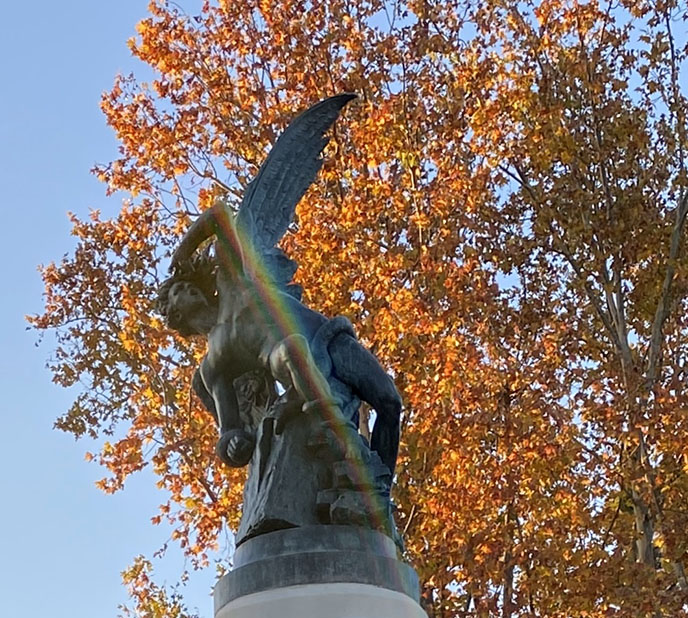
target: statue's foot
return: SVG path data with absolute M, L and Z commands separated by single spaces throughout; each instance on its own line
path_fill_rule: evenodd
M 248 464 L 252 456 L 255 445 L 255 440 L 253 436 L 242 429 L 235 429 L 224 432 L 216 444 L 216 453 L 224 463 L 232 467 L 242 467 Z

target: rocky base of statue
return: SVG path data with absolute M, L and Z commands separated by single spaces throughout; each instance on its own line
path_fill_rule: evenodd
M 402 618 L 425 618 L 426 614 L 419 605 L 419 589 L 417 576 L 411 567 L 397 559 L 395 543 L 387 536 L 376 531 L 354 526 L 333 525 L 307 526 L 271 532 L 245 541 L 236 551 L 233 570 L 221 578 L 214 590 L 215 618 L 354 618 L 376 618 L 391 616 Z
M 330 402 L 311 402 L 302 411 L 300 403 L 286 401 L 275 404 L 269 414 L 258 423 L 256 430 L 256 445 L 244 490 L 243 513 L 236 540 L 239 547 L 249 539 L 277 530 L 322 524 L 358 526 L 380 531 L 402 545 L 394 524 L 389 492 L 392 475 L 351 422 L 346 421 L 337 407 Z

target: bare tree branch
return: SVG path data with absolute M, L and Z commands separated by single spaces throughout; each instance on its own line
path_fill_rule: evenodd
M 669 312 L 671 288 L 676 269 L 676 263 L 681 243 L 681 237 L 685 226 L 686 216 L 688 212 L 688 191 L 685 191 L 676 211 L 676 217 L 671 237 L 669 254 L 660 297 L 658 301 L 652 326 L 648 358 L 648 367 L 646 375 L 647 390 L 652 389 L 657 378 L 658 362 L 661 351 L 663 326 Z

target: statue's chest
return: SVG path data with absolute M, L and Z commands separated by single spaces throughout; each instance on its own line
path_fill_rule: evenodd
M 222 347 L 222 356 L 231 358 L 231 363 L 242 368 L 254 367 L 261 362 L 260 356 L 265 344 L 266 334 L 265 325 L 258 320 L 249 306 L 236 307 L 234 312 L 220 325 L 218 330 L 222 333 L 219 338 L 223 342 L 217 341 Z
M 237 353 L 243 355 L 256 356 L 262 345 L 264 334 L 263 330 L 246 308 L 239 313 L 232 322 L 231 330 L 233 343 L 237 348 Z

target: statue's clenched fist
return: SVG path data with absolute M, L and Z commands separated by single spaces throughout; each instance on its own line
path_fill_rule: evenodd
M 216 446 L 216 453 L 226 464 L 232 467 L 242 467 L 248 464 L 252 456 L 255 445 L 255 440 L 252 435 L 241 429 L 234 429 L 223 433 Z

